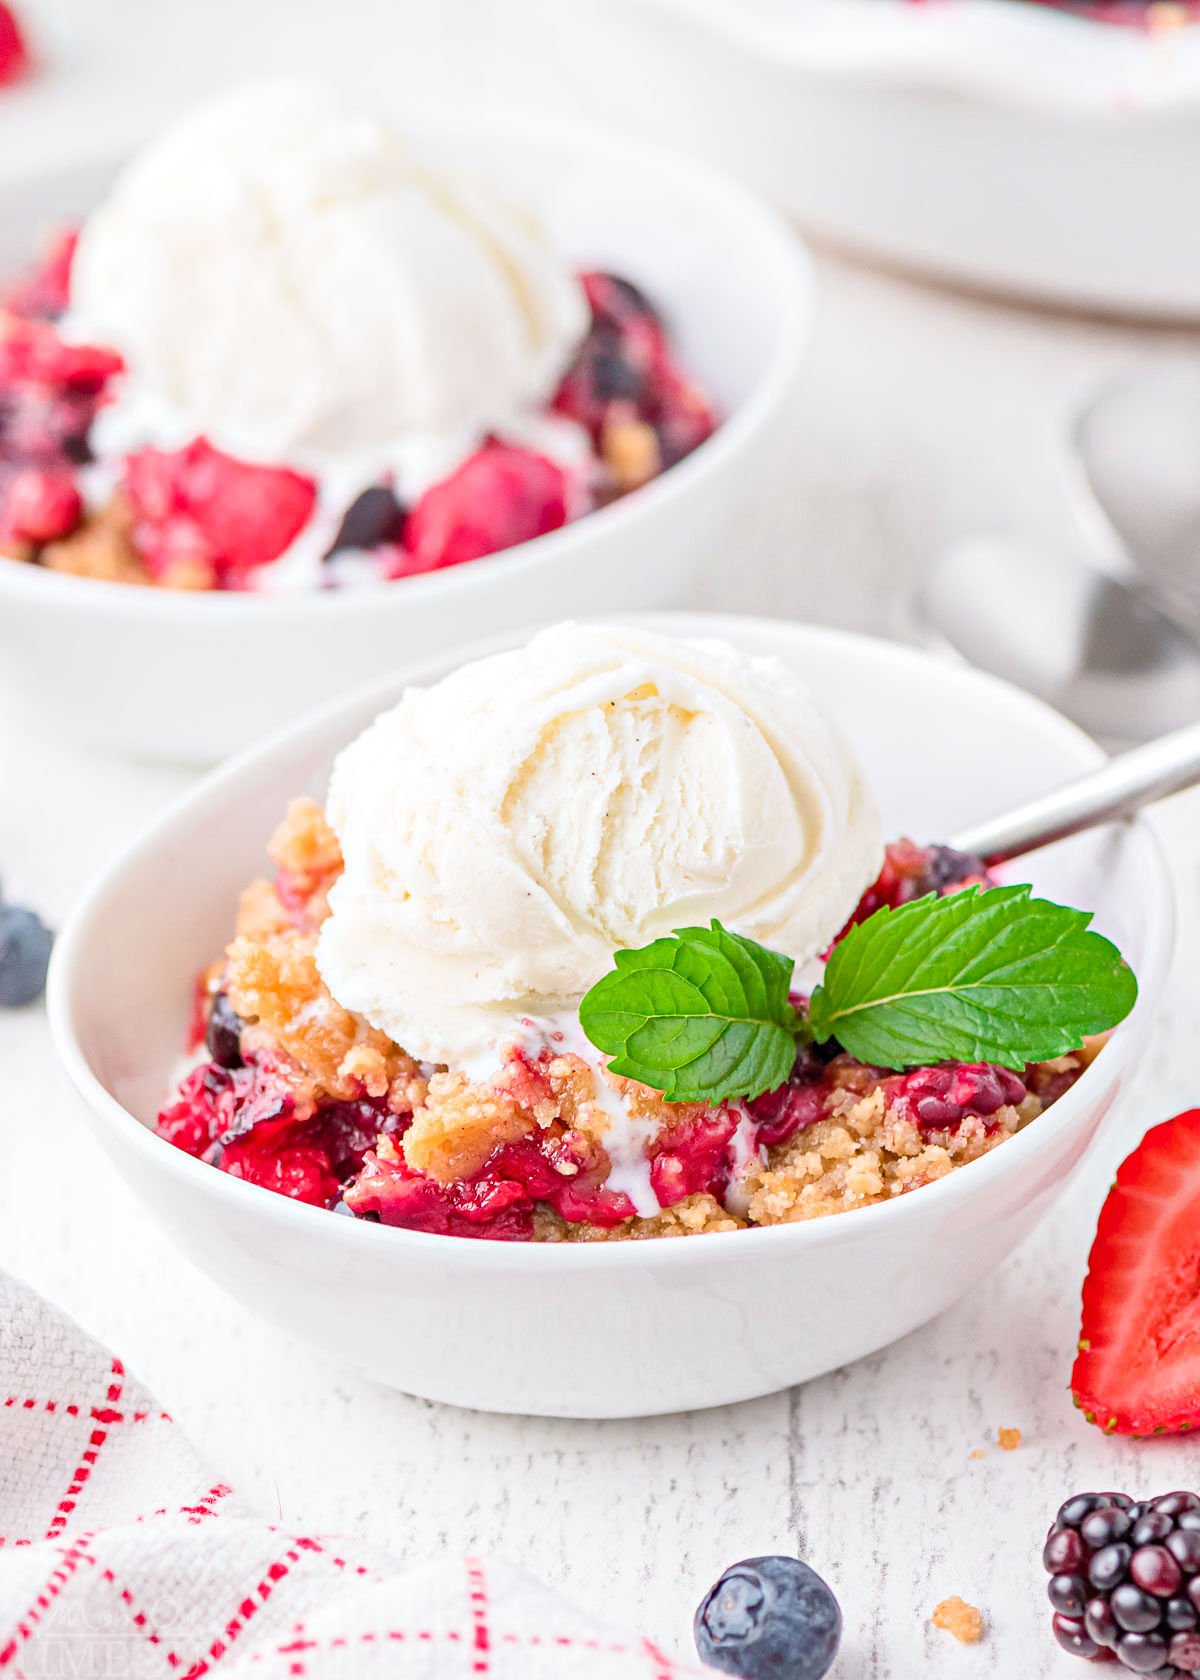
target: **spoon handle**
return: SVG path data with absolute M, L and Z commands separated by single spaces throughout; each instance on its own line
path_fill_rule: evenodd
M 989 864 L 999 864 L 1066 837 L 1116 819 L 1129 816 L 1147 804 L 1200 783 L 1200 722 L 1177 730 L 1113 758 L 1099 768 L 1057 790 L 1004 815 L 978 825 L 960 834 L 953 842 L 955 849 L 981 857 Z

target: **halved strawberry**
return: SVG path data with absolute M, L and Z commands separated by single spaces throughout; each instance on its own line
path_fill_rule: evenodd
M 1119 1169 L 1101 1213 L 1083 1291 L 1081 1337 L 1070 1384 L 1076 1402 L 1090 1420 L 1111 1434 L 1179 1433 L 1200 1426 L 1200 1109 L 1194 1109 L 1152 1129 Z

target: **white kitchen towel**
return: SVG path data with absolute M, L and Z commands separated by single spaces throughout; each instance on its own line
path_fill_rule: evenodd
M 120 1363 L 32 1291 L 0 1274 L 0 1674 L 12 1680 L 199 1680 L 210 1673 L 231 1680 L 423 1680 L 484 1676 L 496 1680 L 625 1680 L 684 1680 L 698 1671 L 673 1663 L 648 1640 L 598 1623 L 506 1562 L 467 1557 L 404 1570 L 384 1550 L 347 1539 L 301 1533 L 257 1518 L 206 1467 L 171 1420 Z

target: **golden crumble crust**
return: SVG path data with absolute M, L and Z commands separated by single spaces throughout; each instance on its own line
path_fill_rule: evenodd
M 410 1166 L 444 1184 L 476 1173 L 498 1146 L 522 1139 L 537 1129 L 536 1120 L 507 1095 L 484 1084 L 473 1086 L 461 1072 L 443 1072 L 432 1075 L 424 1104 L 417 1109 L 402 1142 L 403 1155 Z
M 706 1193 L 691 1195 L 653 1217 L 631 1219 L 613 1227 L 568 1223 L 548 1209 L 539 1211 L 534 1220 L 534 1240 L 553 1241 L 594 1242 L 612 1240 L 636 1240 L 710 1233 L 744 1228 L 744 1222 L 725 1209 L 717 1199 Z
M 383 1098 L 395 1084 L 405 1088 L 420 1074 L 416 1063 L 385 1036 L 336 1004 L 321 979 L 315 959 L 315 936 L 293 930 L 258 941 L 237 937 L 228 949 L 224 985 L 232 1007 L 247 1025 L 250 1045 L 261 1039 L 268 1047 L 281 1049 L 319 1089 L 340 1100 L 352 1100 L 365 1092 L 372 1097 Z
M 152 580 L 133 545 L 131 514 L 121 497 L 114 498 L 84 519 L 77 529 L 68 536 L 45 545 L 38 556 L 40 563 L 49 570 L 71 575 L 118 583 L 149 585 Z

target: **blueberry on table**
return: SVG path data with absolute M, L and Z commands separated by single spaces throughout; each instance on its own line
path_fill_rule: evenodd
M 33 911 L 0 902 L 0 1008 L 15 1008 L 34 1002 L 44 990 L 53 936 Z
M 694 1629 L 699 1658 L 707 1665 L 747 1680 L 823 1680 L 834 1660 L 841 1636 L 842 1618 L 836 1597 L 818 1574 L 800 1560 L 782 1555 L 746 1559 L 726 1571 L 704 1598 L 695 1616 Z

